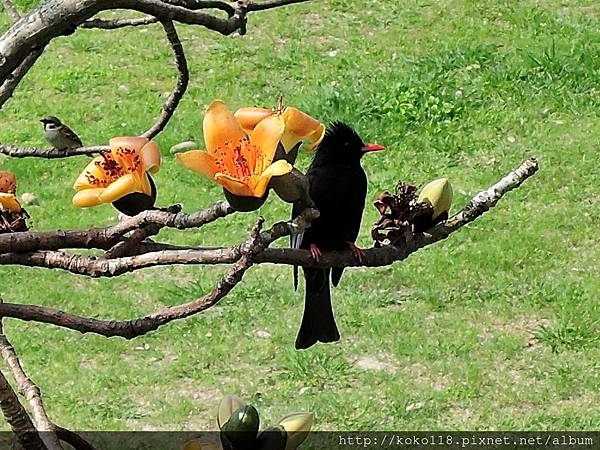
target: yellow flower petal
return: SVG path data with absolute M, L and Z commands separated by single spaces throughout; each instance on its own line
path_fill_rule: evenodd
M 74 205 L 84 208 L 89 207 L 96 206 L 104 203 L 100 198 L 101 194 L 105 191 L 105 188 L 94 188 L 78 191 L 74 196 L 72 201 Z
M 204 138 L 207 149 L 209 155 L 215 155 L 219 147 L 223 147 L 227 142 L 233 142 L 237 143 L 246 137 L 244 132 L 233 115 L 224 103 L 218 100 L 214 100 L 210 105 L 205 115 L 203 124 Z
M 258 123 L 267 117 L 274 114 L 274 113 L 271 109 L 255 107 L 244 107 L 239 109 L 235 112 L 234 116 L 240 125 L 248 135 L 255 128 Z
M 215 163 L 215 159 L 210 155 L 203 151 L 199 150 L 194 150 L 176 154 L 177 159 L 185 166 L 189 169 L 201 174 L 214 181 L 214 177 L 218 170 Z
M 141 158 L 143 163 L 143 170 L 152 173 L 157 173 L 160 167 L 161 159 L 160 149 L 157 143 L 153 141 L 149 141 L 141 148 L 140 153 Z
M 255 128 L 250 138 L 252 145 L 256 146 L 260 151 L 260 156 L 257 160 L 254 169 L 254 174 L 259 174 L 267 167 L 271 164 L 279 142 L 285 130 L 285 124 L 283 118 L 279 115 L 272 115 L 261 121 Z
M 306 146 L 304 150 L 311 151 L 319 145 L 322 140 L 324 136 L 326 131 L 326 127 L 324 124 L 320 124 L 320 127 L 312 134 L 304 139 L 311 144 Z
M 252 191 L 249 186 L 241 181 L 229 176 L 222 173 L 216 173 L 215 176 L 215 180 L 231 193 L 235 195 L 242 196 L 256 196 Z
M 253 188 L 254 196 L 258 197 L 262 197 L 265 192 L 271 177 L 276 176 L 284 175 L 292 171 L 293 166 L 284 160 L 278 160 L 272 164 L 261 174 L 258 177 Z
M 97 156 L 88 164 L 84 170 L 79 176 L 75 182 L 73 188 L 77 191 L 84 189 L 98 187 L 90 183 L 88 178 L 89 174 L 99 180 L 106 180 L 106 176 L 105 172 L 101 169 L 97 163 L 102 163 L 104 160 L 102 156 Z
M 142 179 L 135 174 L 131 173 L 121 177 L 106 188 L 100 195 L 100 199 L 102 203 L 111 203 L 123 197 L 128 194 L 136 192 L 143 192 L 147 188 L 144 184 Z
M 283 116 L 285 123 L 285 132 L 281 140 L 286 152 L 292 149 L 297 143 L 305 140 L 313 144 L 323 138 L 325 127 L 322 123 L 305 113 L 293 107 L 289 107 L 284 111 Z
M 145 171 L 141 178 L 141 185 L 142 193 L 143 193 L 147 195 L 151 195 L 152 191 L 152 187 L 149 180 L 148 175 Z

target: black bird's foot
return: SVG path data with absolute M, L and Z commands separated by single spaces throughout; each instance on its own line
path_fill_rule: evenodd
M 347 243 L 354 257 L 362 264 L 363 264 L 365 259 L 365 255 L 364 250 L 358 247 L 352 242 L 348 241 Z
M 321 257 L 322 257 L 322 252 L 317 245 L 313 244 L 311 244 L 309 250 L 311 254 L 313 259 L 317 262 L 319 262 Z

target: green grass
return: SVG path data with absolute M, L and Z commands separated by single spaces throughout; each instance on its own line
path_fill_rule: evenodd
M 172 144 L 189 139 L 200 140 L 203 108 L 216 97 L 233 107 L 274 104 L 278 96 L 324 121 L 339 119 L 353 124 L 365 139 L 385 144 L 387 151 L 364 159 L 369 178 L 369 201 L 401 180 L 419 184 L 443 175 L 454 183 L 456 209 L 530 156 L 538 157 L 541 171 L 487 214 L 451 237 L 389 268 L 348 270 L 333 296 L 342 342 L 297 353 L 292 346 L 302 313 L 303 292 L 293 292 L 290 267 L 264 265 L 252 268 L 238 287 L 213 309 L 129 342 L 78 333 L 44 325 L 5 320 L 7 333 L 45 397 L 49 413 L 61 425 L 76 429 L 179 430 L 206 429 L 213 425 L 211 410 L 221 396 L 232 392 L 251 401 L 271 423 L 294 409 L 316 412 L 316 429 L 479 429 L 599 429 L 600 313 L 598 273 L 600 212 L 598 145 L 600 138 L 600 6 L 593 0 L 536 1 L 448 0 L 436 2 L 411 1 L 325 0 L 251 15 L 247 36 L 224 37 L 198 28 L 179 26 L 191 69 L 190 89 L 171 123 L 158 139 L 165 157 L 157 181 L 161 206 L 180 202 L 189 213 L 221 199 L 220 189 L 181 167 L 167 151 Z M 64 119 L 89 144 L 103 144 L 116 135 L 141 133 L 149 126 L 176 79 L 169 51 L 159 26 L 114 31 L 82 30 L 54 41 L 0 113 L 0 142 L 44 147 L 38 118 L 51 113 Z M 5 301 L 45 305 L 93 317 L 126 319 L 206 293 L 226 267 L 176 267 L 143 270 L 113 279 L 93 280 L 57 271 L 11 267 L 0 268 L 0 292 Z M 33 230 L 78 228 L 113 224 L 117 214 L 108 205 L 84 211 L 71 206 L 72 184 L 88 160 L 84 157 L 53 161 L 2 159 L 0 169 L 17 173 L 20 192 L 34 192 L 41 204 L 30 208 Z M 240 242 L 255 220 L 255 214 L 237 214 L 195 231 L 161 231 L 160 240 L 197 245 L 225 245 Z M 272 196 L 260 212 L 270 224 L 289 216 L 289 207 Z M 359 245 L 370 246 L 369 230 L 378 213 L 370 205 L 366 208 Z M 311 156 L 302 154 L 297 165 L 305 169 Z M 256 331 L 268 331 L 270 338 L 258 338 Z M 8 28 L 8 20 L 2 15 L 0 29 Z

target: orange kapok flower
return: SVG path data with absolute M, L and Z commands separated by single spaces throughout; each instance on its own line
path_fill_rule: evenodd
M 241 126 L 247 134 L 250 134 L 259 123 L 266 118 L 277 113 L 281 115 L 285 124 L 284 132 L 281 138 L 281 142 L 286 153 L 291 151 L 295 146 L 304 141 L 308 143 L 307 150 L 312 150 L 319 144 L 323 137 L 325 132 L 325 125 L 309 115 L 294 107 L 281 107 L 281 111 L 275 111 L 271 109 L 255 107 L 244 107 L 236 111 L 235 116 Z
M 6 210 L 12 212 L 19 212 L 22 208 L 16 197 L 16 176 L 11 172 L 0 172 L 0 210 Z
M 107 203 L 112 203 L 130 194 L 137 193 L 152 195 L 152 186 L 147 172 L 154 173 L 158 171 L 160 166 L 160 150 L 156 143 L 143 137 L 116 137 L 109 140 L 110 151 L 103 153 L 92 160 L 74 183 L 74 188 L 77 192 L 73 198 L 73 202 L 76 206 L 89 207 Z
M 223 101 L 215 100 L 209 106 L 203 121 L 204 138 L 207 150 L 195 150 L 176 154 L 177 158 L 188 168 L 223 186 L 229 193 L 243 197 L 263 197 L 271 178 L 289 173 L 293 166 L 283 159 L 273 163 L 273 158 L 285 130 L 285 123 L 281 114 L 271 114 L 255 125 L 251 131 L 247 134 Z

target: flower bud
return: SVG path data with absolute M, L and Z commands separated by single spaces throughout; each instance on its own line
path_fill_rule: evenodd
M 445 212 L 448 212 L 452 202 L 453 196 L 453 191 L 450 182 L 445 178 L 439 178 L 427 184 L 422 190 L 418 197 L 417 201 L 420 203 L 430 203 L 434 210 L 432 219 L 434 220 L 439 216 Z
M 285 430 L 287 434 L 287 441 L 285 450 L 294 450 L 306 439 L 314 421 L 314 413 L 293 413 L 283 418 L 279 423 Z
M 221 429 L 224 424 L 229 420 L 233 412 L 245 406 L 246 404 L 242 399 L 234 395 L 226 395 L 221 401 L 218 407 L 217 418 L 217 423 L 218 429 Z
M 199 147 L 195 142 L 191 141 L 185 141 L 172 146 L 170 149 L 170 154 L 174 154 L 191 150 L 195 150 L 199 148 Z

